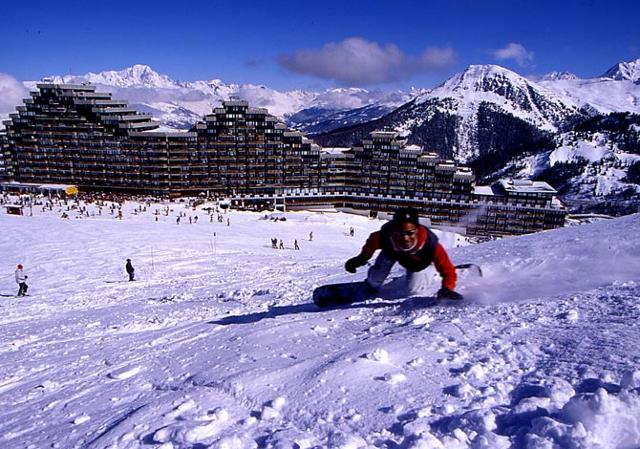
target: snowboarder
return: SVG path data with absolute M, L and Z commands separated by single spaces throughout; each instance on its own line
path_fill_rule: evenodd
M 279 244 L 279 249 L 285 250 L 283 249 L 285 249 L 283 242 L 284 241 L 280 239 Z
M 309 235 L 309 241 L 312 241 L 313 239 L 313 232 L 310 232 Z
M 126 263 L 125 267 L 127 272 L 129 276 L 129 281 L 134 281 L 134 268 L 131 263 L 131 259 L 126 259 Z
M 354 228 L 352 227 L 350 227 L 349 233 L 351 237 L 354 237 Z
M 294 239 L 294 250 L 298 250 L 300 249 L 298 243 L 297 239 Z
M 19 290 L 17 296 L 26 296 L 27 291 L 28 287 L 26 283 L 28 276 L 24 274 L 23 269 L 23 265 L 18 263 L 15 273 L 15 278 L 16 282 L 19 286 Z
M 443 246 L 439 243 L 436 235 L 424 226 L 420 225 L 417 211 L 411 207 L 398 209 L 395 213 L 392 220 L 370 235 L 362 249 L 360 254 L 348 260 L 345 264 L 346 272 L 355 273 L 358 267 L 365 265 L 377 249 L 382 249 L 373 266 L 369 267 L 366 285 L 372 291 L 377 291 L 383 284 L 393 266 L 397 262 L 406 269 L 405 281 L 410 294 L 419 294 L 428 283 L 425 270 L 432 262 L 442 278 L 442 285 L 437 294 L 438 299 L 450 299 L 461 300 L 462 296 L 455 289 L 457 279 L 456 270 Z

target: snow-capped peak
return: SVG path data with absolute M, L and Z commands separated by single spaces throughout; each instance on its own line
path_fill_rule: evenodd
M 178 88 L 180 85 L 166 75 L 160 74 L 147 65 L 137 64 L 120 71 L 108 71 L 93 75 L 91 73 L 87 75 L 90 82 L 95 83 L 114 85 L 120 87 L 139 87 L 162 88 Z
M 441 138 L 446 142 L 449 137 L 443 137 L 447 131 L 431 131 L 429 121 L 435 118 L 439 120 L 449 120 L 455 128 L 455 143 L 449 147 L 443 146 L 457 159 L 463 161 L 471 160 L 480 154 L 480 148 L 484 152 L 490 151 L 490 144 L 483 140 L 482 133 L 483 122 L 492 122 L 496 129 L 500 127 L 498 116 L 511 117 L 543 131 L 556 132 L 559 126 L 570 117 L 579 113 L 576 108 L 566 105 L 550 90 L 512 71 L 496 65 L 471 65 L 463 71 L 454 75 L 432 91 L 420 95 L 405 108 L 398 109 L 396 116 L 387 119 L 398 132 L 421 135 L 420 139 L 436 141 Z M 414 142 L 422 142 L 416 138 Z
M 498 105 L 504 110 L 514 115 L 522 117 L 538 126 L 545 127 L 550 129 L 570 111 L 550 91 L 520 75 L 512 71 L 497 65 L 472 65 L 463 71 L 453 76 L 432 91 L 417 97 L 416 104 L 422 103 L 434 98 L 445 99 L 454 99 L 457 103 L 458 113 L 475 110 L 481 102 L 488 102 Z
M 462 91 L 460 90 L 484 92 L 497 90 L 506 83 L 513 85 L 525 86 L 529 83 L 525 78 L 512 71 L 497 65 L 471 65 L 463 71 L 451 77 L 435 90 L 444 90 L 453 92 Z
M 66 77 L 53 77 L 54 82 L 74 82 L 78 80 L 95 84 L 119 87 L 167 88 L 172 89 L 179 88 L 180 85 L 166 75 L 160 74 L 147 65 L 140 64 L 136 64 L 132 66 L 119 71 L 105 71 L 97 73 L 90 72 L 82 76 Z
M 325 91 L 328 93 L 346 94 L 350 94 L 369 93 L 366 89 L 354 87 L 339 87 L 337 88 L 330 88 Z
M 616 80 L 629 80 L 635 82 L 640 82 L 640 59 L 636 59 L 635 61 L 627 62 L 621 62 L 615 65 L 602 75 L 602 77 L 609 78 Z
M 575 74 L 570 72 L 564 71 L 553 71 L 541 77 L 540 81 L 549 81 L 570 80 L 574 80 L 581 79 Z

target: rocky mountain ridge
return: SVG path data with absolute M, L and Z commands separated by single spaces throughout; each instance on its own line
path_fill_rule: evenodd
M 628 62 L 620 62 L 612 67 L 601 76 L 605 78 L 610 78 L 616 80 L 627 80 L 632 81 L 636 83 L 640 83 L 640 58 L 636 60 Z
M 467 162 L 485 154 L 503 150 L 516 144 L 536 140 L 546 133 L 556 132 L 566 124 L 587 115 L 578 108 L 566 104 L 551 91 L 507 69 L 493 65 L 472 65 L 462 72 L 453 76 L 434 89 L 418 96 L 410 102 L 375 122 L 338 130 L 314 137 L 321 144 L 332 146 L 347 146 L 353 143 L 370 129 L 378 127 L 395 130 L 408 137 L 409 143 L 421 145 L 444 156 Z

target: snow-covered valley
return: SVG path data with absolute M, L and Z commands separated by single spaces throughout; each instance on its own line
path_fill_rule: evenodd
M 439 303 L 430 297 L 440 286 L 437 278 L 423 297 L 373 300 L 338 309 L 318 309 L 310 300 L 315 286 L 364 278 L 365 269 L 352 276 L 343 270 L 344 260 L 357 254 L 367 235 L 384 222 L 340 213 L 287 212 L 285 222 L 259 213 L 230 211 L 221 223 L 180 203 L 171 203 L 169 215 L 152 215 L 170 204 L 152 204 L 140 213 L 138 203 L 126 202 L 122 221 L 87 204 L 88 217 L 70 209 L 68 221 L 60 218 L 66 207 L 45 212 L 34 206 L 32 217 L 0 215 L 2 276 L 0 281 L 0 447 L 16 448 L 315 448 L 640 448 L 640 334 L 637 323 L 640 313 L 640 215 L 635 215 L 520 237 L 467 246 L 458 235 L 438 233 L 455 263 L 473 262 L 483 266 L 482 279 L 461 273 L 458 290 L 467 297 L 462 303 Z M 30 296 L 16 298 L 13 271 L 17 262 L 25 265 Z M 126 282 L 125 259 L 132 258 L 138 280 Z M 283 239 L 285 250 L 271 249 L 270 238 Z M 175 223 L 180 211 L 200 221 Z M 292 250 L 296 238 L 301 250 Z

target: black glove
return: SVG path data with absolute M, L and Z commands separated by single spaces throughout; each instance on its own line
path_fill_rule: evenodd
M 366 260 L 363 260 L 363 258 L 359 256 L 355 256 L 357 257 L 350 258 L 345 264 L 345 270 L 351 273 L 356 273 L 358 267 L 362 266 L 362 265 L 366 264 Z
M 462 300 L 463 296 L 460 294 L 454 291 L 444 287 L 437 292 L 437 299 L 456 300 Z

